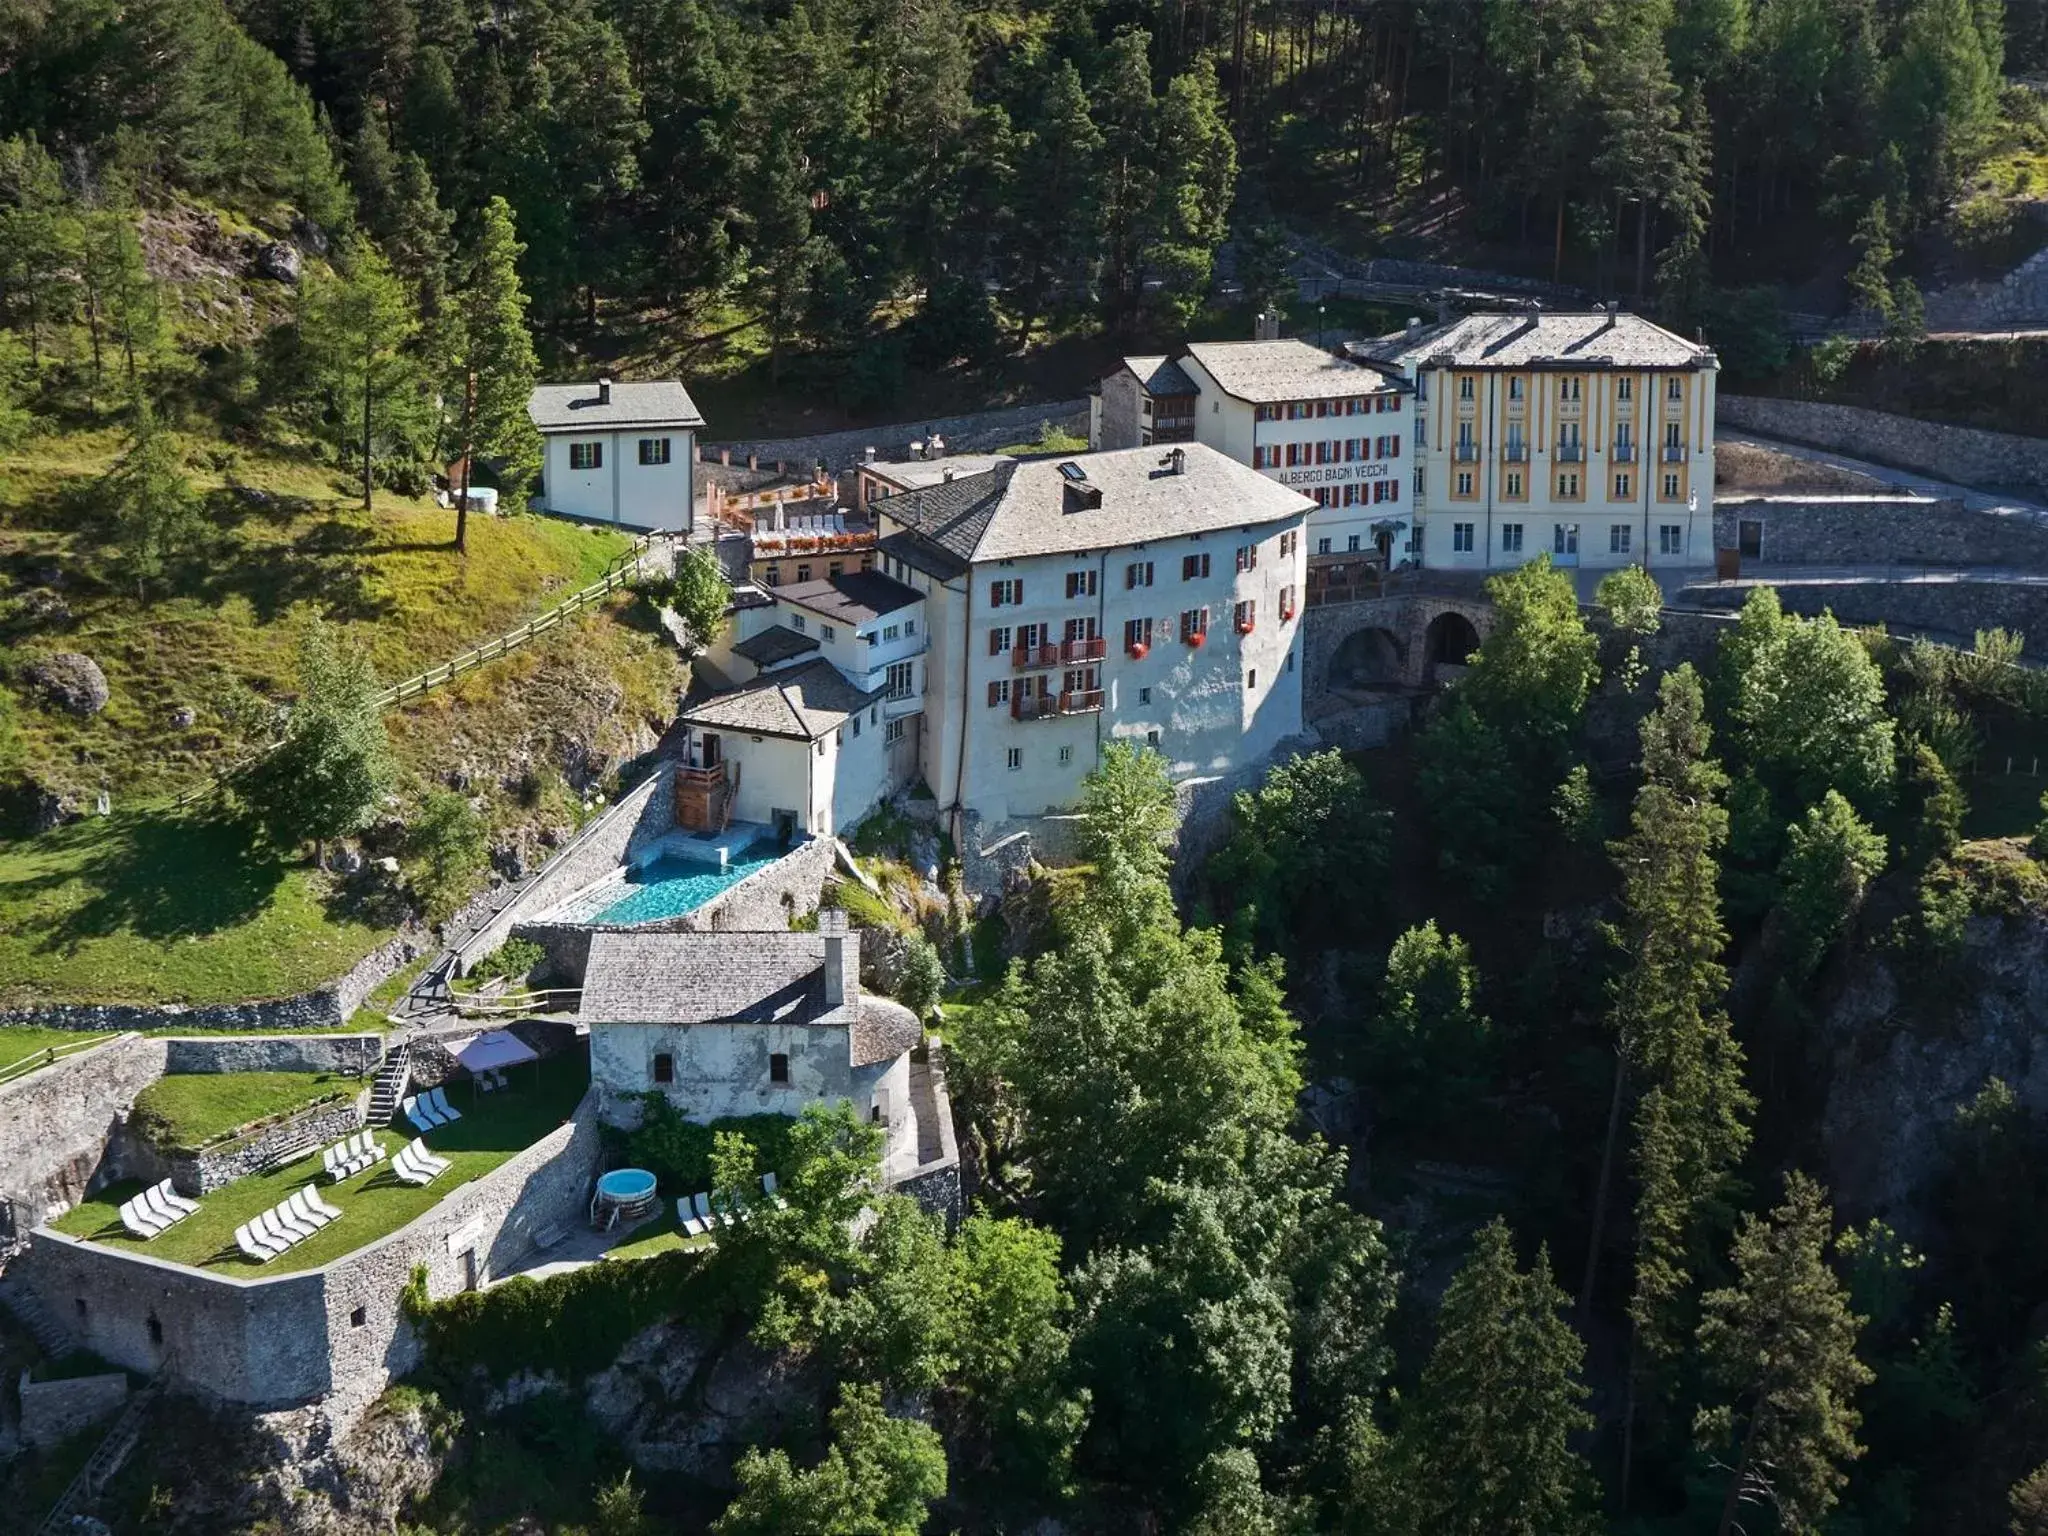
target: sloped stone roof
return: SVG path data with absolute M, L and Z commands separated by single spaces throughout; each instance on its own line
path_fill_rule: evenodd
M 850 933 L 842 949 L 842 1002 L 827 1006 L 824 985 L 825 935 L 815 932 L 729 931 L 653 933 L 600 932 L 593 934 L 579 1009 L 580 1018 L 589 1025 L 739 1023 L 855 1026 L 862 1004 L 858 982 L 858 938 Z
M 1148 394 L 1155 397 L 1195 395 L 1199 392 L 1192 378 L 1172 358 L 1162 356 L 1126 356 L 1122 364 L 1134 374 Z
M 679 717 L 693 724 L 746 733 L 814 740 L 841 726 L 847 717 L 880 700 L 881 692 L 867 693 L 851 684 L 831 663 L 821 658 L 789 670 L 771 672 L 741 687 L 716 691 L 691 691 Z
M 892 1061 L 917 1048 L 923 1041 L 923 1029 L 915 1015 L 903 1005 L 887 998 L 866 996 L 861 999 L 851 1033 L 850 1064 L 857 1067 Z
M 1637 314 L 1597 310 L 1588 312 L 1537 312 L 1474 314 L 1425 328 L 1416 336 L 1399 333 L 1374 341 L 1352 344 L 1350 350 L 1359 358 L 1403 366 L 1450 366 L 1473 369 L 1584 368 L 1700 368 L 1714 365 L 1712 350 L 1690 342 Z
M 1398 386 L 1374 371 L 1298 339 L 1262 341 L 1192 343 L 1187 351 L 1229 396 L 1251 403 L 1276 403 L 1295 400 L 1357 396 L 1395 390 Z
M 754 635 L 734 643 L 733 651 L 763 670 L 820 648 L 820 643 L 816 638 L 798 633 L 787 626 L 775 624 Z
M 651 382 L 612 381 L 609 402 L 600 402 L 597 383 L 545 384 L 536 387 L 528 403 L 528 414 L 536 428 L 545 433 L 645 426 L 702 427 L 705 420 L 679 380 Z

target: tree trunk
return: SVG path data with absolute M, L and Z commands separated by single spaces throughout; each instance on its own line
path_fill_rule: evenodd
M 475 391 L 475 374 L 471 372 L 466 374 L 462 440 L 461 483 L 457 499 L 457 518 L 455 547 L 458 554 L 466 554 L 466 530 L 472 470 Z
M 1644 294 L 1647 274 L 1647 252 L 1649 209 L 1648 197 L 1638 199 L 1638 232 L 1636 256 L 1635 291 L 1639 299 Z
M 1557 197 L 1554 244 L 1553 282 L 1560 282 L 1565 244 L 1566 216 L 1566 198 L 1564 192 L 1560 190 Z
M 1745 1432 L 1736 1464 L 1732 1472 L 1725 1496 L 1716 1536 L 1730 1536 L 1739 1507 L 1742 1485 L 1751 1456 L 1761 1410 L 1760 1404 L 1758 1410 L 1753 1412 Z
M 366 333 L 361 428 L 362 480 L 362 504 L 365 511 L 371 510 L 373 501 L 372 450 L 372 349 Z
M 1625 1054 L 1617 1047 L 1609 1114 L 1585 1264 L 1577 1309 L 1581 1327 L 1589 1317 L 1603 1237 L 1627 1078 Z

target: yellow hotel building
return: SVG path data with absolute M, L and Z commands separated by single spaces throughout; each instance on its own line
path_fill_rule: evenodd
M 1355 359 L 1386 369 L 1414 386 L 1413 534 L 1406 555 L 1429 569 L 1495 570 L 1548 553 L 1558 565 L 1676 567 L 1711 563 L 1716 358 L 1712 351 L 1612 305 L 1589 312 L 1524 312 L 1471 315 L 1428 326 L 1412 320 L 1405 332 L 1348 348 Z

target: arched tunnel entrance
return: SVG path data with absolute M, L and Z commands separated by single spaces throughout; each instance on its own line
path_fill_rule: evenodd
M 1344 640 L 1332 657 L 1328 668 L 1327 685 L 1332 691 L 1379 692 L 1402 687 L 1406 677 L 1405 654 L 1401 641 L 1390 629 L 1370 627 L 1358 631 Z
M 1431 670 L 1440 665 L 1464 667 L 1480 645 L 1480 636 L 1472 621 L 1463 614 L 1455 611 L 1446 611 L 1437 615 L 1428 625 L 1425 636 L 1425 663 Z

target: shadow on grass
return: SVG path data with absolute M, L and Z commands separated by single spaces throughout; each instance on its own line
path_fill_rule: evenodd
M 77 881 L 91 892 L 83 902 L 54 921 L 39 947 L 47 952 L 68 950 L 89 939 L 126 931 L 151 940 L 206 935 L 244 923 L 269 907 L 286 875 L 289 865 L 238 818 L 217 814 L 200 818 L 134 816 L 80 825 L 51 835 L 53 839 L 77 838 L 91 842 L 84 859 L 44 874 L 0 883 L 0 903 L 11 903 Z

